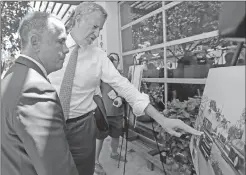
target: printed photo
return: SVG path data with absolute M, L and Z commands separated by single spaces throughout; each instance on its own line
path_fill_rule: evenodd
M 245 175 L 245 99 L 245 67 L 230 67 L 226 68 L 220 68 L 212 69 L 209 73 L 200 107 L 198 116 L 196 121 L 195 128 L 205 133 L 199 138 L 193 137 L 190 145 L 194 166 L 198 174 L 203 175 L 207 174 L 216 175 Z

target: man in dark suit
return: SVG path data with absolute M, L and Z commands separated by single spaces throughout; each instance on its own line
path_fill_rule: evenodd
M 78 173 L 68 146 L 65 134 L 65 121 L 62 108 L 57 94 L 47 78 L 47 75 L 62 68 L 65 56 L 69 52 L 65 43 L 66 39 L 66 34 L 65 27 L 60 20 L 49 14 L 41 12 L 34 12 L 25 16 L 19 28 L 19 32 L 21 40 L 21 54 L 17 59 L 15 63 L 8 71 L 2 81 L 1 88 L 2 103 L 1 104 L 1 121 L 2 125 L 1 130 L 1 152 L 2 174 L 7 175 L 77 175 Z

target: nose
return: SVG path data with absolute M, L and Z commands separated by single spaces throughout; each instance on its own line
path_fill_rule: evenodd
M 66 44 L 64 44 L 64 49 L 63 50 L 64 54 L 66 54 L 70 51 L 69 50 Z

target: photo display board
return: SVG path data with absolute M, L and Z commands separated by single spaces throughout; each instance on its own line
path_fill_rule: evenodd
M 196 121 L 195 128 L 205 133 L 200 137 L 193 136 L 190 143 L 190 147 L 193 161 L 196 171 L 198 175 L 245 175 L 245 95 L 245 66 L 234 66 L 230 67 L 225 67 L 210 69 L 206 83 L 198 116 Z

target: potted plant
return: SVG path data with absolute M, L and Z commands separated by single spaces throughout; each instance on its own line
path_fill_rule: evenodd
M 187 134 L 185 134 L 179 138 L 178 137 L 174 137 L 169 134 L 162 129 L 161 130 L 157 138 L 158 138 L 160 143 L 162 143 L 168 152 L 166 152 L 166 164 L 171 167 L 171 169 L 181 174 L 185 174 L 190 175 L 195 173 L 194 167 L 190 152 L 189 145 L 191 137 L 191 135 Z M 179 119 L 183 121 L 187 124 L 193 127 L 194 127 L 196 118 L 198 114 L 199 108 L 201 102 L 201 98 L 199 97 L 195 97 L 193 98 L 189 98 L 187 101 L 181 102 L 179 100 L 175 99 L 167 104 L 168 108 L 163 111 L 163 113 L 166 117 Z
M 154 106 L 157 110 L 162 111 L 163 111 L 164 107 L 165 107 L 163 99 L 164 97 L 164 85 L 161 86 L 157 85 L 156 84 L 151 86 L 151 83 L 145 82 L 141 82 L 141 86 L 140 91 L 145 93 L 149 95 L 150 100 L 150 104 Z M 152 118 L 147 115 L 143 115 L 138 117 L 137 120 L 143 122 L 150 122 L 155 121 Z

